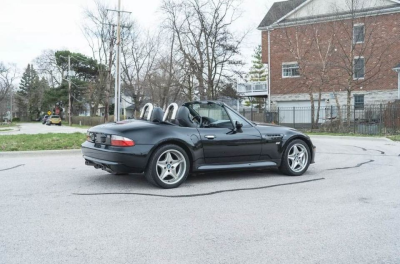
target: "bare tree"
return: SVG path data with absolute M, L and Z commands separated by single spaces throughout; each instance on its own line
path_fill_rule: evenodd
M 199 93 L 201 99 L 208 97 L 215 99 L 224 79 L 232 76 L 230 69 L 235 65 L 242 63 L 236 59 L 239 52 L 239 48 L 245 36 L 236 36 L 231 29 L 232 25 L 241 15 L 238 9 L 239 2 L 235 0 L 164 0 L 162 6 L 162 10 L 166 18 L 166 27 L 175 34 L 178 49 L 186 61 L 191 74 L 195 76 Z
M 159 47 L 159 41 L 158 36 L 153 36 L 148 32 L 143 32 L 136 24 L 130 24 L 130 26 L 125 30 L 121 45 L 122 59 L 121 57 L 122 65 L 122 78 L 124 89 L 133 99 L 135 104 L 135 111 L 140 111 L 140 107 L 142 103 L 149 95 L 149 80 L 154 68 Z
M 17 68 L 15 64 L 4 65 L 1 61 L 0 63 L 0 103 L 8 97 L 12 91 L 14 86 L 14 84 L 13 84 L 17 77 Z
M 346 19 L 340 19 L 331 25 L 336 27 L 336 33 L 334 43 L 335 51 L 333 55 L 333 65 L 339 78 L 335 78 L 335 85 L 341 90 L 347 91 L 347 125 L 350 126 L 351 116 L 351 106 L 352 92 L 357 89 L 376 83 L 381 77 L 380 72 L 386 67 L 385 62 L 388 57 L 388 51 L 393 42 L 379 34 L 378 29 L 377 16 L 371 16 L 369 11 L 377 6 L 370 5 L 373 1 L 369 2 L 360 0 L 346 0 L 346 8 L 335 7 L 338 18 L 346 15 Z
M 37 69 L 38 74 L 40 77 L 44 77 L 48 82 L 50 86 L 50 87 L 54 88 L 61 85 L 63 80 L 65 76 L 64 75 L 66 70 L 59 66 L 57 62 L 55 54 L 56 52 L 53 50 L 48 49 L 50 50 L 44 50 L 41 55 L 37 57 L 34 61 Z
M 109 105 L 110 97 L 113 86 L 112 77 L 112 66 L 115 59 L 114 52 L 115 37 L 114 35 L 115 31 L 114 22 L 114 17 L 113 12 L 108 12 L 109 6 L 98 0 L 94 0 L 95 6 L 94 10 L 87 9 L 84 11 L 85 15 L 85 21 L 82 28 L 83 33 L 92 51 L 92 57 L 98 61 L 100 75 L 98 81 L 91 86 L 94 92 L 90 92 L 91 95 L 105 95 L 101 97 L 93 97 L 93 108 L 96 110 L 100 102 L 104 105 L 105 111 L 104 121 L 108 122 Z

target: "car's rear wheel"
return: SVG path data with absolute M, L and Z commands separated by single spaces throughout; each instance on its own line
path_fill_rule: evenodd
M 297 139 L 289 143 L 283 154 L 281 165 L 279 168 L 282 173 L 291 176 L 300 176 L 304 174 L 307 170 L 310 164 L 311 160 L 311 155 L 310 150 L 307 144 L 302 140 Z
M 180 147 L 176 145 L 165 145 L 160 147 L 155 151 L 151 157 L 145 174 L 148 181 L 154 185 L 167 189 L 171 188 L 175 188 L 181 185 L 186 179 L 188 175 L 190 168 L 189 159 L 185 151 Z

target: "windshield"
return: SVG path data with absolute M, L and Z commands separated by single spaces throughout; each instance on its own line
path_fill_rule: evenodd
M 225 108 L 219 104 L 209 102 L 207 103 L 196 102 L 192 103 L 186 104 L 190 112 L 192 118 L 197 116 L 201 116 L 202 120 L 202 127 L 206 128 L 209 127 L 228 128 L 232 128 L 233 126 L 228 114 Z

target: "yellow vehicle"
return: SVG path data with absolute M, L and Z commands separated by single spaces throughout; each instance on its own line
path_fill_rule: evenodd
M 62 122 L 60 116 L 58 115 L 52 115 L 47 119 L 46 124 L 46 125 L 50 125 L 55 124 L 61 126 Z

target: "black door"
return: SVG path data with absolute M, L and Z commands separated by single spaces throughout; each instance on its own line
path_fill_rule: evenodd
M 236 163 L 256 161 L 259 160 L 261 151 L 261 136 L 259 132 L 256 128 L 250 126 L 248 127 L 244 127 L 239 131 L 234 132 L 231 128 L 216 128 L 212 127 L 206 128 L 198 128 L 201 138 L 206 164 L 217 164 Z

